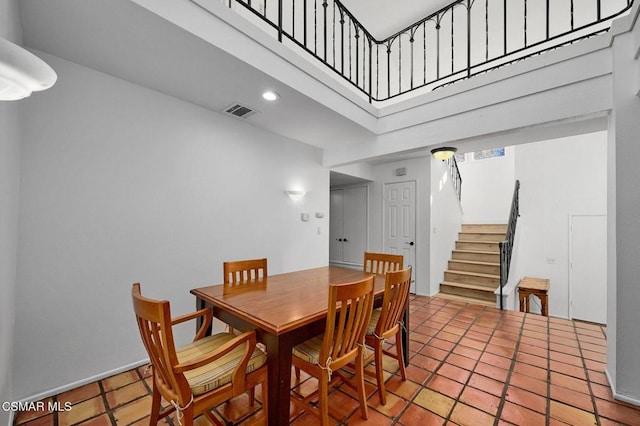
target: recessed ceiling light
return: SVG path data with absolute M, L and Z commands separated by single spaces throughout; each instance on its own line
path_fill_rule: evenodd
M 278 98 L 279 100 L 279 96 L 276 92 L 272 91 L 265 91 L 262 95 L 263 98 L 268 101 L 276 101 Z

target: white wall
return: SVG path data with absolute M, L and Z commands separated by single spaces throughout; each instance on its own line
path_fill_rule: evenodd
M 462 179 L 462 206 L 464 213 L 464 222 L 470 224 L 474 223 L 483 224 L 489 223 L 493 224 L 497 223 L 504 224 L 508 222 L 515 182 L 515 147 L 505 147 L 505 157 L 498 157 L 479 160 L 472 160 L 473 153 L 467 153 L 466 161 L 458 163 Z
M 431 222 L 429 230 L 431 252 L 430 261 L 431 269 L 429 290 L 427 294 L 432 295 L 438 293 L 440 284 L 444 279 L 444 272 L 448 267 L 448 262 L 452 256 L 452 252 L 463 222 L 463 211 L 451 178 L 446 162 L 431 159 L 431 193 L 430 200 Z M 463 177 L 463 189 L 465 184 Z
M 267 256 L 271 273 L 321 266 L 328 264 L 328 217 L 301 222 L 300 212 L 329 212 L 329 171 L 321 167 L 321 154 L 317 149 L 268 133 L 245 123 L 50 56 L 42 55 L 59 73 L 57 86 L 27 104 L 21 167 L 18 272 L 14 364 L 14 394 L 20 399 L 139 361 L 145 357 L 131 309 L 130 284 L 141 281 L 144 295 L 171 300 L 174 314 L 192 311 L 196 303 L 189 289 L 221 281 L 223 260 Z M 299 184 L 309 193 L 296 205 L 283 191 Z M 194 331 L 191 325 L 178 338 L 182 341 Z
M 369 191 L 369 251 L 383 251 L 383 232 L 384 228 L 383 197 L 384 185 L 389 183 L 416 181 L 416 263 L 414 267 L 414 276 L 416 280 L 416 294 L 429 296 L 430 258 L 429 232 L 430 220 L 429 196 L 430 190 L 430 159 L 426 156 L 417 158 L 373 166 L 373 172 L 376 180 L 370 184 Z M 402 167 L 406 168 L 406 176 L 395 176 L 394 170 Z
M 569 289 L 568 285 L 569 271 L 569 216 L 573 214 L 607 214 L 607 132 L 600 132 L 535 143 L 515 146 L 516 178 L 521 181 L 520 196 L 520 215 L 517 232 L 520 236 L 518 251 L 518 277 L 509 277 L 519 279 L 523 276 L 550 278 L 549 311 L 550 316 L 568 317 Z M 555 264 L 548 264 L 547 258 L 555 259 Z
M 12 388 L 13 376 L 11 367 L 14 330 L 14 307 L 16 280 L 17 236 L 19 185 L 20 141 L 21 102 L 0 102 L 0 289 L 0 357 L 0 401 L 11 401 L 13 396 Z M 0 36 L 20 44 L 21 34 L 17 12 L 17 2 L 13 0 L 0 0 Z M 0 409 L 0 424 L 7 424 L 9 420 L 9 413 Z

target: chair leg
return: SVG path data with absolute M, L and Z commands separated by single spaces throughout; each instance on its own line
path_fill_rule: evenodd
M 329 380 L 328 376 L 324 371 L 320 378 L 318 383 L 319 389 L 319 413 L 322 426 L 329 426 L 328 405 L 328 400 Z
M 404 354 L 402 338 L 402 329 L 400 328 L 396 335 L 395 343 L 397 352 L 396 354 L 402 379 L 404 381 L 406 381 L 406 368 L 404 360 Z
M 301 371 L 299 367 L 296 366 L 295 369 L 295 375 L 297 379 L 300 379 L 301 375 Z
M 362 348 L 360 348 L 357 356 L 355 365 L 356 369 L 356 383 L 360 405 L 361 415 L 362 419 L 368 419 L 368 411 L 366 395 L 364 379 L 364 361 Z
M 374 351 L 375 357 L 374 364 L 375 362 L 376 377 L 378 388 L 379 398 L 382 405 L 386 405 L 386 393 L 384 380 L 383 367 L 383 354 L 382 341 L 378 340 L 374 346 Z
M 161 400 L 161 396 L 158 390 L 156 385 L 155 378 L 153 378 L 152 395 L 152 403 L 150 420 L 150 424 L 155 425 L 158 423 L 159 419 Z
M 181 421 L 181 425 L 184 426 L 193 426 L 194 414 L 194 408 L 192 403 L 188 408 L 187 408 L 181 412 L 182 416 Z M 180 415 L 180 413 L 176 413 L 176 415 Z
M 249 396 L 249 402 L 250 406 L 254 406 L 255 402 L 255 386 L 253 387 L 251 387 L 248 392 Z

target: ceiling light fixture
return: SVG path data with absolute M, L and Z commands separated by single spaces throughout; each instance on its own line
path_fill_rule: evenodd
M 435 159 L 442 160 L 442 161 L 447 160 L 453 156 L 454 156 L 457 150 L 457 148 L 453 147 L 439 147 L 441 148 L 436 148 L 431 150 L 431 153 Z
M 279 95 L 278 93 L 268 90 L 270 91 L 265 91 L 262 95 L 263 99 L 264 99 L 271 102 L 278 100 L 280 96 Z
M 30 96 L 33 91 L 38 91 L 50 88 L 57 81 L 57 76 L 54 70 L 46 63 L 35 55 L 23 48 L 3 38 L 0 38 L 0 100 L 5 101 L 19 100 Z

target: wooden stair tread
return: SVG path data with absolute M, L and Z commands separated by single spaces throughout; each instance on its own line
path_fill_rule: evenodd
M 449 261 L 460 263 L 488 266 L 499 266 L 501 265 L 497 262 L 485 262 L 468 260 L 460 259 L 452 259 Z
M 475 272 L 463 271 L 446 269 L 445 274 L 447 272 L 457 274 L 470 276 L 487 278 L 500 279 L 500 275 L 479 273 Z
M 440 298 L 458 301 L 470 304 L 474 304 L 479 305 L 495 308 L 496 306 L 495 302 L 491 302 L 474 299 L 462 296 L 455 295 L 442 293 L 438 293 L 432 297 Z
M 491 251 L 472 250 L 460 249 L 454 249 L 453 252 L 463 253 L 476 254 L 499 254 L 499 252 Z
M 493 288 L 493 287 L 484 286 L 476 284 L 463 283 L 457 282 L 448 281 L 444 281 L 439 285 L 445 285 L 453 287 L 462 288 L 487 292 L 489 292 L 493 293 L 497 287 Z

